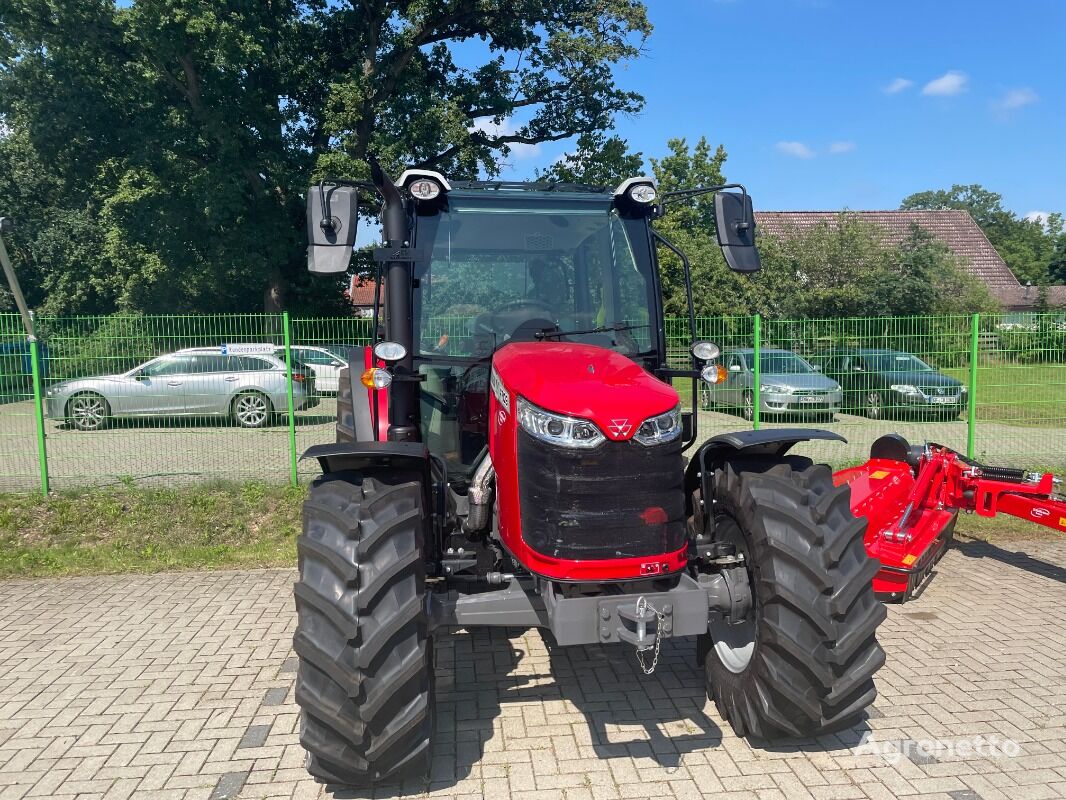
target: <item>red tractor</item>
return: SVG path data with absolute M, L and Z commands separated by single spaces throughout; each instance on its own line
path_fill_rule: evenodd
M 672 379 L 688 379 L 695 410 L 699 380 L 720 380 L 714 344 L 696 341 L 688 262 L 651 224 L 667 204 L 714 192 L 718 241 L 732 270 L 751 273 L 759 267 L 750 197 L 739 184 L 660 195 L 652 178 L 634 177 L 613 188 L 552 184 L 452 181 L 435 172 L 408 170 L 395 183 L 372 162 L 372 186 L 326 180 L 308 193 L 309 267 L 313 272 L 343 272 L 351 259 L 360 189 L 379 193 L 385 245 L 374 252 L 384 290 L 384 334 L 351 360 L 338 400 L 337 442 L 308 450 L 323 468 L 306 501 L 299 556 L 296 700 L 302 708 L 301 737 L 313 776 L 329 784 L 362 785 L 427 771 L 433 738 L 433 640 L 439 631 L 480 626 L 538 627 L 558 645 L 614 645 L 653 672 L 662 640 L 695 635 L 709 695 L 738 734 L 764 738 L 813 735 L 852 723 L 875 698 L 873 676 L 885 659 L 874 635 L 885 614 L 870 585 L 879 568 L 864 549 L 865 521 L 852 514 L 849 487 L 835 484 L 829 468 L 788 452 L 798 442 L 842 437 L 813 429 L 776 429 L 717 435 L 699 444 L 696 415 L 683 409 Z M 688 290 L 692 362 L 682 370 L 668 364 L 657 253 L 663 247 L 680 258 Z

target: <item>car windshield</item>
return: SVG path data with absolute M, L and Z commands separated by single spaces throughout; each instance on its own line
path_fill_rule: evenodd
M 760 356 L 760 368 L 761 374 L 805 374 L 815 372 L 814 368 L 806 361 L 794 353 L 788 352 L 762 352 Z M 754 356 L 751 352 L 743 355 L 748 371 L 753 368 Z
M 915 372 L 934 371 L 932 367 L 913 355 L 904 353 L 885 353 L 868 355 L 865 357 L 871 370 L 882 372 Z
M 606 197 L 594 202 L 538 197 L 513 199 L 494 193 L 494 198 L 450 197 L 447 209 L 419 219 L 417 249 L 431 256 L 416 267 L 418 286 L 415 292 L 416 340 L 422 356 L 485 357 L 511 339 L 533 341 L 539 333 L 552 332 L 551 338 L 610 347 L 628 355 L 646 354 L 653 346 L 653 322 L 648 311 L 656 304 L 644 221 L 622 219 Z M 644 253 L 635 245 L 644 234 Z

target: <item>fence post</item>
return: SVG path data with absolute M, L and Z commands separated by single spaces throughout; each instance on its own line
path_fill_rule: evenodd
M 290 460 L 290 477 L 291 485 L 295 486 L 298 484 L 296 438 L 295 431 L 295 412 L 293 394 L 292 361 L 290 319 L 289 314 L 286 310 L 283 314 L 283 328 L 286 368 L 287 374 L 287 394 Z
M 42 403 L 42 384 L 40 368 L 39 347 L 39 339 L 35 336 L 29 336 L 28 341 L 30 351 L 31 373 L 33 388 L 34 409 L 41 489 L 43 496 L 49 495 L 49 479 L 45 433 L 45 426 Z
M 756 313 L 753 318 L 753 430 L 759 430 L 760 426 L 761 392 L 761 315 Z
M 971 338 L 968 393 L 967 414 L 967 457 L 971 459 L 975 458 L 976 408 L 977 371 L 979 348 L 979 313 L 973 313 L 971 320 Z

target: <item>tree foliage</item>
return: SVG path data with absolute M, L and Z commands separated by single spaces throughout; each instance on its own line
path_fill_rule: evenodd
M 901 210 L 930 209 L 957 209 L 969 212 L 1011 270 L 1021 281 L 1041 285 L 1049 283 L 1066 283 L 1066 235 L 1062 213 L 1051 213 L 1047 220 L 1021 218 L 1002 206 L 1002 196 L 977 184 L 967 185 L 956 184 L 949 189 L 918 192 L 907 197 L 901 202 Z
M 982 283 L 962 270 L 949 250 L 925 230 L 915 227 L 899 246 L 884 241 L 884 231 L 844 212 L 832 222 L 806 231 L 794 231 L 780 237 L 760 235 L 758 239 L 763 269 L 751 277 L 730 272 L 718 247 L 714 230 L 713 195 L 706 195 L 694 200 L 667 205 L 667 214 L 655 224 L 657 229 L 687 254 L 691 263 L 695 309 L 698 315 L 725 316 L 757 313 L 786 319 L 964 313 L 995 308 L 995 302 Z M 651 161 L 661 192 L 724 183 L 725 150 L 721 145 L 714 149 L 702 138 L 691 150 L 683 139 L 669 141 L 669 156 Z M 681 261 L 660 247 L 666 314 L 686 314 Z
M 575 151 L 566 154 L 546 169 L 537 173 L 538 180 L 614 188 L 627 178 L 641 175 L 643 171 L 643 154 L 629 152 L 627 141 L 615 135 L 609 136 L 601 131 L 582 134 L 577 140 Z
M 512 146 L 558 140 L 609 128 L 615 114 L 639 111 L 643 99 L 617 86 L 613 68 L 639 55 L 651 25 L 639 0 L 272 0 L 237 4 L 198 0 L 141 0 L 122 8 L 110 0 L 8 0 L 0 6 L 0 138 L 0 207 L 23 220 L 15 255 L 32 303 L 62 312 L 274 310 L 283 307 L 322 313 L 341 309 L 341 282 L 311 281 L 304 268 L 303 190 L 313 178 L 326 174 L 365 178 L 367 154 L 375 153 L 390 170 L 417 164 L 457 175 L 495 174 Z

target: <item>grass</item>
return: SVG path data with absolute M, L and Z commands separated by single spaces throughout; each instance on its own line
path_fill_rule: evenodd
M 155 572 L 171 570 L 292 566 L 296 564 L 295 539 L 300 527 L 300 509 L 306 489 L 251 483 L 211 485 L 176 489 L 150 489 L 130 487 L 63 492 L 47 498 L 33 495 L 0 494 L 0 578 Z
M 1018 426 L 1037 427 L 1053 424 L 1060 427 L 1066 418 L 1066 366 L 1057 364 L 1035 364 L 1031 365 L 1000 364 L 979 366 L 977 376 L 977 421 L 996 421 Z M 942 370 L 968 385 L 969 375 L 967 368 Z
M 307 490 L 253 483 L 166 489 L 127 487 L 66 492 L 47 498 L 29 495 L 0 495 L 0 578 L 19 578 L 235 568 L 289 567 L 296 565 L 295 540 L 300 527 L 300 508 Z M 1006 543 L 1061 534 L 1008 516 L 990 520 L 971 515 L 961 515 L 956 533 L 963 538 Z

